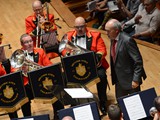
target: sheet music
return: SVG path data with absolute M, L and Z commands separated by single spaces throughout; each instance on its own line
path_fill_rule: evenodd
M 17 119 L 20 120 L 34 120 L 34 118 L 26 118 L 24 119 Z
M 108 1 L 107 4 L 109 8 L 109 10 L 113 12 L 114 11 L 120 10 L 119 9 L 117 5 L 116 5 L 115 1 Z
M 92 93 L 87 91 L 83 88 L 65 88 L 64 90 L 73 98 L 93 98 L 93 94 Z
M 94 120 L 92 112 L 90 105 L 85 105 L 87 106 L 77 107 L 79 108 L 74 108 L 73 111 L 75 118 L 75 120 Z
M 136 120 L 147 117 L 147 116 L 145 112 L 144 108 L 142 104 L 141 98 L 140 98 L 139 94 L 129 97 L 128 97 L 124 99 L 123 99 L 127 112 L 129 116 L 130 120 Z
M 87 3 L 87 8 L 88 10 L 86 11 L 91 11 L 95 9 L 96 7 L 96 0 L 92 1 L 91 1 Z

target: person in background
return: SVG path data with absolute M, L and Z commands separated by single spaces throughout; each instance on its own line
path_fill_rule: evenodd
M 129 35 L 122 31 L 121 24 L 118 20 L 114 19 L 112 19 L 108 21 L 105 26 L 106 33 L 111 42 L 110 51 L 110 56 L 111 74 L 112 84 L 115 85 L 115 92 L 116 98 L 117 98 L 140 91 L 140 86 L 142 83 L 142 76 L 144 80 L 146 79 L 146 75 L 143 66 L 143 62 L 141 54 L 134 39 L 129 36 Z
M 154 116 L 153 120 L 160 120 L 160 96 L 157 96 L 154 100 L 154 105 L 157 110 L 157 111 Z
M 92 11 L 91 11 L 90 15 L 86 18 L 85 19 L 86 22 L 88 22 L 94 19 L 94 18 L 98 18 L 98 25 L 101 25 L 105 15 L 105 12 L 108 11 L 108 8 L 107 4 L 108 0 L 98 0 L 96 4 L 96 8 Z
M 134 38 L 135 38 L 148 42 L 153 43 L 154 41 L 152 40 L 152 36 L 156 33 L 160 25 L 160 13 L 159 15 L 160 11 L 156 8 L 156 0 L 144 0 L 143 4 L 144 8 L 145 9 L 138 10 L 138 11 L 134 17 L 130 20 L 126 22 L 123 26 L 127 28 L 127 27 L 131 26 L 135 26 L 136 27 L 132 30 L 134 31 L 127 32 Z
M 121 110 L 119 106 L 114 104 L 110 104 L 112 105 L 109 105 L 107 112 L 108 110 L 108 116 L 110 120 L 124 120 L 123 117 L 122 111 Z
M 74 119 L 70 116 L 66 116 L 61 119 L 63 120 L 72 120 Z
M 97 67 L 98 77 L 100 78 L 100 82 L 98 84 L 97 82 L 97 87 L 98 95 L 100 102 L 100 109 L 103 114 L 106 115 L 106 107 L 107 97 L 106 93 L 107 85 L 108 84 L 107 79 L 106 70 L 108 69 L 109 65 L 105 58 L 107 54 L 106 47 L 104 42 L 101 36 L 101 33 L 96 31 L 89 30 L 87 27 L 87 25 L 84 18 L 82 17 L 76 17 L 74 25 L 75 29 L 72 30 L 66 33 L 66 36 L 67 40 L 71 41 L 75 45 L 77 45 L 84 49 L 86 49 L 92 51 L 96 54 L 97 62 Z M 63 50 L 59 52 L 63 53 L 62 54 L 64 57 L 67 53 L 68 52 Z
M 123 23 L 129 20 L 134 17 L 134 16 L 137 12 L 138 11 L 138 7 L 140 4 L 140 0 L 128 0 L 126 6 L 123 0 L 117 0 L 116 3 L 116 4 L 119 9 L 118 11 L 114 11 L 108 10 L 105 14 L 105 16 L 102 23 L 99 27 L 98 29 L 100 29 L 104 30 L 104 28 L 106 23 L 109 19 L 113 18 L 117 19 Z

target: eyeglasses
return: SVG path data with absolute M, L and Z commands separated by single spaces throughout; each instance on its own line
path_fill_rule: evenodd
M 80 25 L 82 26 L 73 26 L 77 29 L 81 29 L 85 27 L 85 25 Z
M 43 10 L 43 8 L 37 8 L 32 10 L 34 10 L 34 12 L 39 12 Z
M 29 41 L 24 41 L 23 44 L 28 44 L 33 42 L 33 40 L 27 40 Z

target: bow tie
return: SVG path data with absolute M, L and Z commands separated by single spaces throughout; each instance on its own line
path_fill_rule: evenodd
M 85 38 L 85 35 L 81 35 L 83 36 L 77 36 L 77 38 Z
M 32 53 L 27 53 L 31 56 L 35 55 L 34 54 L 33 51 Z

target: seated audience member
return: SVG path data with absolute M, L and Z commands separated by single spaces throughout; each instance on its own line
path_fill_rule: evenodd
M 153 120 L 160 120 L 160 96 L 159 96 L 155 98 L 154 101 L 155 108 L 157 109 L 157 113 L 155 113 L 154 118 Z
M 117 0 L 117 5 L 119 9 L 119 12 L 116 12 L 116 13 L 113 11 L 108 10 L 105 14 L 105 15 L 104 19 L 102 23 L 98 29 L 104 29 L 105 24 L 110 18 L 114 18 L 118 19 L 118 20 L 123 22 L 127 21 L 132 18 L 133 18 L 135 14 L 136 14 L 138 10 L 138 6 L 140 5 L 140 0 L 129 0 L 127 1 L 127 5 L 125 5 L 125 3 L 121 0 Z
M 141 10 L 138 10 L 138 11 L 134 17 L 130 20 L 124 24 L 125 29 L 126 28 L 133 25 L 135 26 L 134 31 L 130 32 L 130 29 L 128 33 L 134 38 L 135 38 L 145 41 L 153 43 L 152 39 L 152 35 L 156 32 L 159 27 L 160 23 L 160 12 L 156 7 L 156 0 L 144 0 L 143 6 L 144 4 L 144 10 L 142 5 L 141 8 L 142 6 Z
M 110 120 L 123 120 L 123 115 L 119 106 L 114 104 L 110 104 L 112 105 L 109 105 L 108 110 L 108 115 Z
M 96 4 L 96 6 L 95 10 L 93 10 L 90 14 L 85 20 L 87 22 L 88 22 L 94 19 L 94 18 L 98 18 L 98 24 L 100 25 L 102 22 L 104 18 L 104 14 L 108 9 L 108 8 L 107 4 L 108 0 L 98 0 Z

